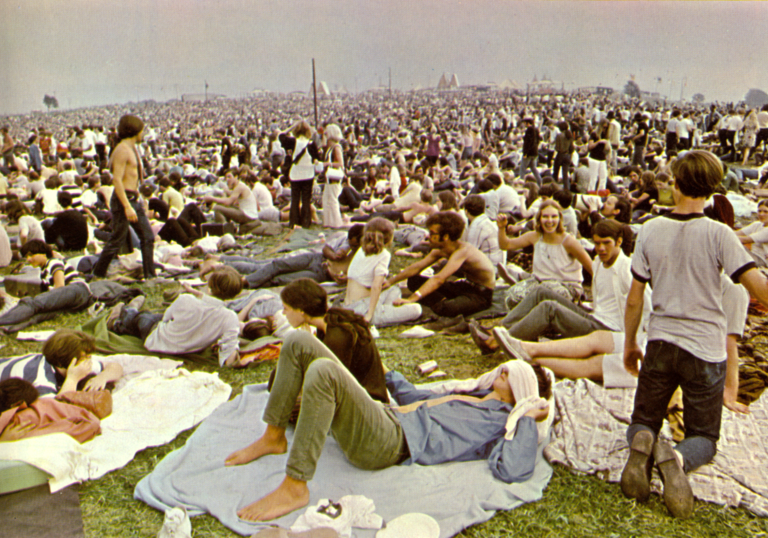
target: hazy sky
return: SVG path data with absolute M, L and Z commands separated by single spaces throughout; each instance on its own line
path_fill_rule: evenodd
M 566 89 L 587 85 L 607 85 L 620 89 L 632 73 L 641 88 L 680 98 L 681 88 L 687 98 L 700 91 L 709 100 L 740 100 L 751 86 L 768 91 L 768 2 L 628 2 L 465 0 L 111 0 L 0 0 L 0 114 L 21 113 L 43 108 L 44 93 L 56 94 L 62 109 L 147 99 L 166 100 L 187 93 L 202 93 L 207 79 L 210 92 L 236 97 L 257 88 L 285 92 L 310 88 L 312 57 L 316 60 L 318 79 L 353 92 L 388 83 L 388 71 L 391 67 L 393 88 L 407 90 L 419 86 L 435 86 L 443 72 L 456 73 L 462 85 L 509 79 L 521 83 L 545 76 L 565 83 Z

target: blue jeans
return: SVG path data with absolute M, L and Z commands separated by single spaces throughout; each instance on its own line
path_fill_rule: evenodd
M 291 255 L 266 261 L 266 263 L 231 259 L 225 260 L 222 256 L 222 261 L 244 274 L 250 289 L 268 286 L 277 286 L 284 285 L 299 278 L 310 278 L 318 282 L 324 282 L 329 280 L 329 276 L 323 264 L 324 260 L 322 253 L 309 252 L 300 254 Z
M 139 337 L 143 342 L 147 337 L 162 319 L 163 314 L 152 313 L 147 311 L 138 311 L 133 308 L 124 308 L 120 316 L 114 325 L 112 331 L 117 334 L 122 335 L 129 335 Z
M 542 179 L 539 172 L 537 168 L 538 160 L 538 156 L 524 156 L 521 160 L 519 168 L 519 177 L 524 179 L 526 171 L 530 168 L 539 186 L 542 184 Z
M 716 452 L 716 444 L 719 438 L 726 368 L 726 362 L 712 363 L 704 361 L 673 344 L 662 340 L 653 340 L 648 343 L 638 382 L 631 424 L 626 434 L 630 446 L 635 434 L 642 429 L 651 431 L 654 435 L 658 434 L 667 411 L 668 402 L 679 385 L 682 389 L 684 413 L 685 439 L 675 447 L 683 455 L 685 472 L 690 472 L 712 460 Z
M 144 274 L 145 279 L 154 278 L 155 272 L 153 257 L 154 237 L 150 224 L 136 193 L 126 192 L 130 204 L 139 219 L 134 223 L 129 222 L 125 213 L 125 209 L 116 194 L 113 193 L 110 203 L 112 218 L 112 233 L 101 254 L 99 260 L 94 267 L 93 274 L 98 277 L 106 276 L 109 265 L 119 251 L 129 232 L 129 227 L 136 231 L 140 240 Z
M 62 287 L 50 289 L 33 297 L 23 297 L 16 306 L 11 309 L 0 318 L 0 326 L 15 325 L 32 319 L 35 315 L 58 312 L 76 312 L 88 307 L 91 303 L 92 297 L 88 286 L 81 282 L 77 282 Z

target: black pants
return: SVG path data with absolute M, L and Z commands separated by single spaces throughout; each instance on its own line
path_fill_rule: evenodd
M 176 220 L 183 220 L 190 224 L 194 224 L 196 228 L 198 236 L 202 238 L 202 226 L 206 221 L 205 215 L 195 203 L 191 203 L 186 205 Z
M 289 217 L 289 225 L 292 227 L 297 224 L 305 228 L 309 228 L 311 224 L 311 203 L 312 199 L 314 178 L 305 180 L 291 181 L 291 201 Z
M 364 197 L 358 191 L 353 188 L 349 186 L 344 186 L 341 193 L 338 198 L 340 205 L 347 206 L 351 209 L 357 209 L 360 205 Z
M 463 279 L 455 281 L 446 282 L 436 290 L 417 302 L 432 309 L 437 315 L 447 317 L 454 317 L 460 314 L 465 315 L 470 315 L 490 307 L 493 299 L 493 289 L 483 287 Z M 419 275 L 408 278 L 407 285 L 412 292 L 416 291 L 429 279 Z
M 138 199 L 138 194 L 134 192 L 126 192 L 130 204 L 139 219 L 134 223 L 129 222 L 126 216 L 124 208 L 116 193 L 113 193 L 110 204 L 112 215 L 112 233 L 100 256 L 99 260 L 92 271 L 95 276 L 103 278 L 106 274 L 110 263 L 118 253 L 128 234 L 129 225 L 135 230 L 140 240 L 144 273 L 144 279 L 154 278 L 155 274 L 153 255 L 154 247 L 154 236 L 148 219 L 141 203 Z
M 184 247 L 188 247 L 196 240 L 200 238 L 200 236 L 195 228 L 183 219 L 179 219 L 169 218 L 160 230 L 158 234 L 162 239 L 169 242 L 174 241 Z
M 391 211 L 387 211 L 377 212 L 367 215 L 359 215 L 352 217 L 351 222 L 367 222 L 373 218 L 378 217 L 384 218 L 392 221 L 397 224 L 404 223 L 403 215 L 402 211 L 393 210 Z
M 677 138 L 677 134 L 673 132 L 667 132 L 666 135 L 666 154 L 668 158 L 672 156 L 677 155 L 677 144 L 678 140 Z
M 562 170 L 562 182 L 564 190 L 570 190 L 570 171 L 572 164 L 571 155 L 566 153 L 557 153 L 554 158 L 553 173 L 553 178 L 557 181 L 559 172 Z

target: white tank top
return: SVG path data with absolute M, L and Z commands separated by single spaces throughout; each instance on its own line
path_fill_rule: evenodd
M 534 245 L 533 268 L 533 275 L 543 280 L 556 280 L 562 282 L 576 283 L 580 284 L 583 282 L 582 267 L 578 260 L 570 256 L 563 245 L 563 241 L 570 235 L 566 233 L 560 243 L 556 244 L 545 243 L 541 237 Z
M 247 193 L 249 194 L 246 198 L 242 199 L 238 202 L 239 209 L 247 216 L 250 218 L 255 219 L 258 217 L 258 209 L 256 200 L 251 190 Z
M 310 142 L 308 139 L 301 137 L 296 139 L 293 155 L 294 160 L 289 173 L 289 179 L 292 181 L 297 181 L 311 179 L 314 177 L 315 169 L 312 163 L 312 158 L 308 150 L 304 151 Z M 303 150 L 303 153 L 297 161 L 296 158 Z

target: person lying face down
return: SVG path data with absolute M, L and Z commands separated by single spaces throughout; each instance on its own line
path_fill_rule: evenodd
M 81 443 L 91 439 L 100 432 L 100 422 L 98 417 L 89 409 L 52 398 L 39 398 L 37 389 L 28 381 L 13 377 L 0 381 L 0 442 L 11 441 L 53 433 L 66 433 Z M 109 406 L 111 410 L 111 398 L 107 392 L 110 402 Z
M 539 396 L 549 396 L 551 377 L 541 369 L 520 361 L 510 361 L 475 380 L 451 383 L 448 388 L 464 393 L 443 396 L 416 389 L 400 375 L 389 372 L 388 385 L 396 399 L 399 394 L 412 403 L 399 408 L 391 408 L 373 400 L 337 358 L 319 356 L 312 336 L 304 331 L 295 331 L 289 335 L 281 351 L 274 382 L 264 414 L 267 430 L 254 443 L 231 454 L 225 461 L 226 466 L 246 464 L 263 456 L 288 452 L 285 429 L 297 397 L 302 393 L 302 404 L 282 483 L 270 494 L 239 510 L 239 517 L 252 521 L 265 521 L 279 517 L 307 505 L 309 501 L 308 481 L 312 479 L 328 433 L 332 433 L 350 463 L 362 469 L 375 470 L 403 463 L 436 464 L 453 461 L 487 460 L 493 475 L 506 482 L 525 481 L 532 475 L 535 466 L 537 447 L 548 435 L 549 422 L 542 422 L 549 416 L 549 403 Z M 478 389 L 484 392 L 471 394 Z

